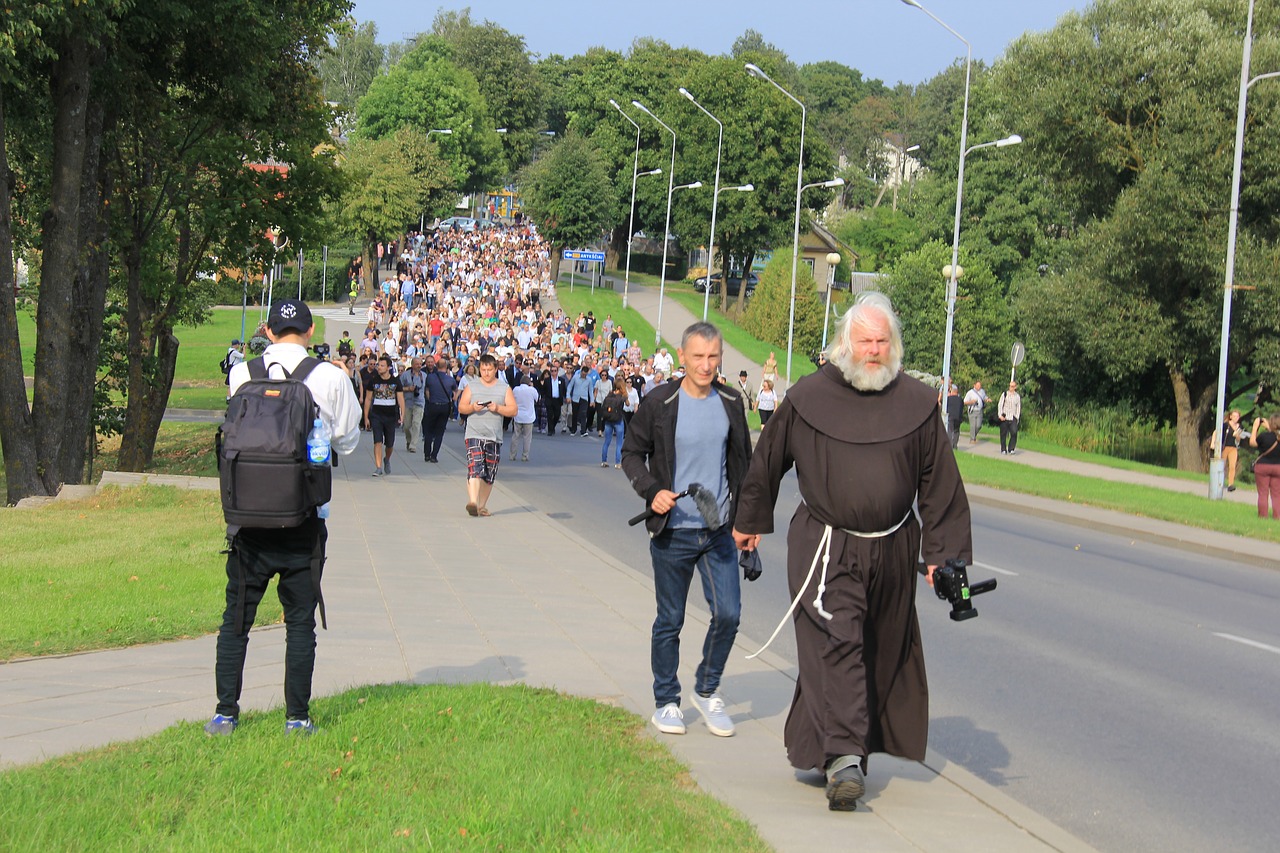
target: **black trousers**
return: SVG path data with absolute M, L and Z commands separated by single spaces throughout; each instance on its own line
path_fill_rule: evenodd
M 1016 449 L 1017 437 L 1019 425 L 1018 419 L 1006 419 L 999 421 L 999 427 L 1001 447 L 1002 452 L 1011 452 Z
M 422 430 L 423 436 L 424 457 L 433 459 L 437 458 L 445 433 L 447 423 L 451 413 L 451 403 L 437 404 L 428 402 L 425 407 Z
M 590 400 L 574 400 L 574 417 L 570 432 L 573 433 L 584 433 L 588 430 L 590 421 Z
M 282 605 L 286 629 L 284 696 L 288 719 L 308 719 L 316 648 L 315 613 L 319 600 L 319 574 L 312 575 L 312 559 L 317 543 L 322 555 L 327 538 L 327 529 L 324 520 L 312 518 L 299 527 L 280 529 L 242 528 L 235 538 L 227 563 L 226 607 L 216 646 L 217 656 L 215 670 L 217 713 L 233 717 L 239 717 L 244 668 L 250 629 L 271 577 L 278 575 L 277 594 Z
M 554 435 L 558 429 L 561 417 L 563 401 L 563 398 L 548 398 L 546 402 L 547 416 L 547 435 Z

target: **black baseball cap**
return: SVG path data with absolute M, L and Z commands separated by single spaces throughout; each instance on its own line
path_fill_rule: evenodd
M 286 299 L 273 304 L 268 321 L 268 326 L 273 333 L 280 334 L 291 330 L 305 333 L 313 326 L 313 320 L 311 312 L 305 303 L 296 299 Z

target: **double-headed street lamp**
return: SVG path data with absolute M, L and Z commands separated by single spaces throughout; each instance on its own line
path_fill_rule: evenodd
M 676 134 L 674 130 L 655 115 L 638 100 L 633 100 L 632 104 L 653 119 L 672 136 L 672 145 L 666 218 L 663 236 L 663 248 L 662 263 L 660 271 L 660 286 L 657 325 L 655 332 L 655 348 L 661 343 L 661 325 L 663 304 L 665 293 L 665 282 L 669 237 L 672 197 L 675 188 L 673 183 L 676 148 Z
M 799 230 L 801 195 L 803 191 L 803 178 L 804 146 L 807 111 L 805 105 L 770 77 L 757 66 L 748 62 L 745 66 L 748 73 L 771 84 L 799 107 L 802 113 L 797 174 L 797 184 L 793 239 L 793 252 L 791 278 L 790 309 L 788 332 L 787 370 L 787 387 L 790 388 L 794 329 L 796 281 L 799 250 Z
M 963 180 L 957 185 L 956 213 L 953 233 L 952 262 L 944 268 L 943 274 L 947 279 L 946 308 L 946 324 L 942 376 L 943 380 L 942 394 L 945 400 L 951 385 L 951 361 L 955 307 L 957 296 L 957 280 L 964 273 L 958 262 L 958 252 L 960 233 L 960 219 L 963 189 Z M 1020 144 L 1023 140 L 1019 135 L 1013 134 L 1004 138 L 972 146 L 961 153 L 961 175 L 963 175 L 963 165 L 968 154 L 981 149 L 993 147 L 1004 147 Z
M 685 97 L 698 109 L 718 124 L 719 132 L 715 173 L 713 187 L 713 203 L 711 217 L 711 229 L 708 250 L 707 274 L 708 282 L 704 294 L 704 306 L 703 321 L 707 320 L 709 308 L 710 282 L 711 273 L 714 262 L 714 244 L 718 197 L 719 193 L 719 182 L 724 128 L 723 123 L 714 115 L 699 103 L 686 88 L 680 87 L 679 92 Z
M 1213 428 L 1220 432 L 1223 428 L 1225 411 L 1228 403 L 1226 396 L 1228 381 L 1228 350 L 1234 281 L 1234 271 L 1238 224 L 1239 199 L 1248 89 L 1259 80 L 1280 77 L 1280 72 L 1271 72 L 1249 78 L 1252 47 L 1252 26 L 1255 0 L 1249 1 L 1246 31 L 1243 44 L 1232 181 L 1226 266 L 1224 285 L 1216 411 L 1217 420 Z M 1209 498 L 1215 500 L 1222 499 L 1224 465 L 1222 444 L 1220 440 L 1217 453 L 1210 463 L 1210 481 Z

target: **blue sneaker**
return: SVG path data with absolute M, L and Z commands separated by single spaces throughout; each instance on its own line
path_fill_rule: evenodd
M 233 733 L 238 723 L 237 718 L 220 714 L 216 714 L 209 722 L 204 725 L 204 732 L 210 736 L 227 736 Z
M 299 720 L 287 720 L 285 728 L 285 733 L 291 735 L 296 734 L 309 736 L 313 734 L 317 733 L 318 729 L 311 720 L 308 718 Z

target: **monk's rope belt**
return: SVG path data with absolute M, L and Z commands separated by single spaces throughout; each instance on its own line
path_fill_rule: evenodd
M 899 522 L 888 529 L 872 532 L 855 531 L 826 524 L 804 582 L 791 603 L 786 613 L 766 643 L 756 652 L 746 657 L 752 660 L 768 648 L 794 613 L 812 578 L 820 558 L 822 565 L 822 570 L 818 586 L 817 595 L 813 602 L 816 612 L 823 618 L 830 621 L 834 616 L 823 608 L 823 597 L 825 593 L 832 538 L 834 529 L 859 538 L 873 539 L 886 537 L 896 532 L 912 517 L 913 512 L 910 508 Z

